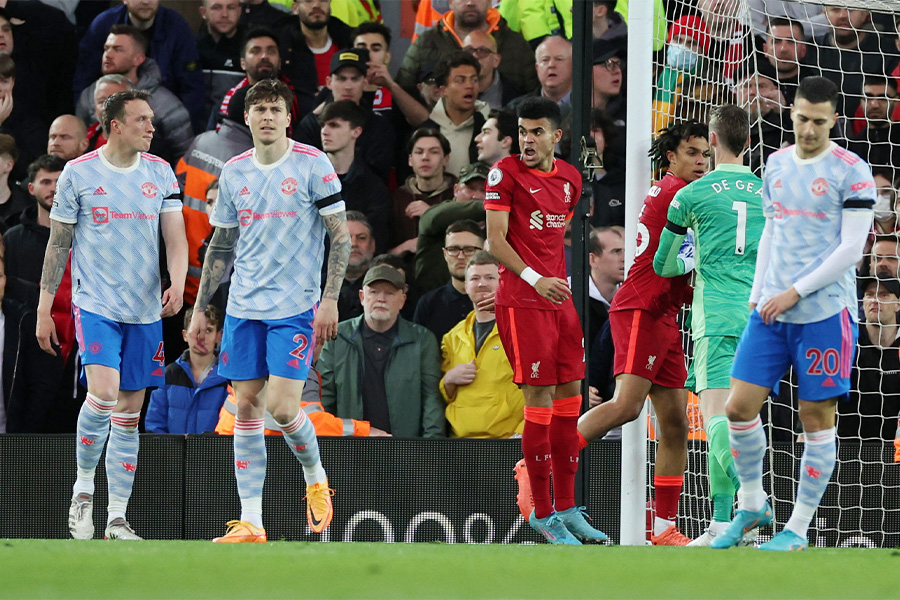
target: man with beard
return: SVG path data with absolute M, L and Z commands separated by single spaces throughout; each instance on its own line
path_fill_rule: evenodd
M 229 106 L 237 91 L 245 87 L 249 88 L 259 81 L 265 79 L 278 79 L 287 85 L 294 93 L 291 109 L 291 126 L 296 125 L 303 114 L 299 105 L 297 94 L 289 78 L 280 73 L 282 64 L 279 47 L 276 35 L 269 29 L 259 27 L 249 30 L 244 38 L 240 61 L 241 67 L 246 74 L 245 78 L 227 92 L 221 102 L 215 120 L 220 123 L 229 113 Z M 213 129 L 213 118 L 207 129 Z
M 196 37 L 197 44 L 200 55 L 200 64 L 205 82 L 205 98 L 202 121 L 206 122 L 220 100 L 229 89 L 241 80 L 243 73 L 240 63 L 244 33 L 244 26 L 239 23 L 241 8 L 238 0 L 203 0 L 199 10 L 204 23 Z
M 850 136 L 847 148 L 862 158 L 873 167 L 882 167 L 895 168 L 900 167 L 900 124 L 893 121 L 892 116 L 898 104 L 898 94 L 896 82 L 893 78 L 889 78 L 879 75 L 866 75 L 863 82 L 861 105 L 866 125 L 858 134 Z
M 148 59 L 152 59 L 158 68 L 159 83 L 174 94 L 183 104 L 190 114 L 193 127 L 201 128 L 204 102 L 204 83 L 199 64 L 199 54 L 194 36 L 188 23 L 178 11 L 160 5 L 159 0 L 125 0 L 116 6 L 105 11 L 95 18 L 80 41 L 73 86 L 77 99 L 79 94 L 101 75 L 100 60 L 106 49 L 104 43 L 112 27 L 124 25 L 136 29 L 148 41 L 144 50 Z M 153 107 L 158 116 L 159 111 Z
M 375 240 L 372 227 L 365 215 L 359 211 L 349 210 L 346 214 L 351 243 L 351 250 L 347 267 L 338 300 L 338 313 L 343 320 L 356 317 L 363 313 L 359 292 L 362 288 L 363 277 L 368 269 L 375 252 Z
M 351 27 L 331 15 L 331 0 L 298 0 L 293 3 L 293 11 L 297 18 L 283 27 L 280 32 L 281 47 L 285 49 L 284 64 L 284 71 L 297 86 L 296 91 L 301 96 L 300 101 L 305 112 L 315 107 L 315 96 L 326 84 L 326 79 L 329 75 L 332 57 L 341 49 L 351 47 Z
M 151 152 L 165 159 L 173 165 L 185 152 L 193 136 L 191 118 L 186 108 L 175 94 L 162 85 L 162 76 L 159 65 L 148 55 L 148 42 L 141 31 L 131 25 L 113 25 L 104 45 L 101 66 L 103 76 L 114 74 L 123 75 L 137 89 L 146 90 L 150 95 L 148 100 L 153 113 L 154 133 Z M 75 114 L 87 123 L 95 109 L 95 93 L 99 79 L 81 91 Z
M 6 297 L 22 303 L 32 312 L 38 305 L 43 258 L 50 235 L 50 213 L 56 190 L 57 181 L 65 165 L 64 158 L 50 154 L 46 154 L 39 157 L 28 166 L 28 191 L 36 201 L 21 214 L 20 224 L 13 227 L 3 236 L 6 272 Z M 54 358 L 45 354 L 41 359 L 48 371 L 42 374 L 44 385 L 40 394 L 29 394 L 29 405 L 24 411 L 23 428 L 19 432 L 73 431 L 78 407 L 74 405 L 72 384 L 75 374 L 74 346 L 75 332 L 71 306 L 71 279 L 70 268 L 67 264 L 59 290 L 55 297 L 52 312 L 60 342 L 60 354 Z M 17 431 L 14 425 L 8 432 Z

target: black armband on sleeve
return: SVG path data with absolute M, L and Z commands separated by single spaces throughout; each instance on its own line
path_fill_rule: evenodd
M 843 206 L 844 209 L 868 209 L 874 207 L 874 200 L 868 199 L 851 198 L 844 201 Z
M 677 235 L 686 235 L 687 231 L 687 227 L 676 224 L 670 221 L 667 221 L 665 228 L 671 231 Z
M 318 209 L 320 210 L 336 203 L 342 201 L 342 197 L 340 193 L 338 193 L 321 199 L 316 201 L 315 203 Z

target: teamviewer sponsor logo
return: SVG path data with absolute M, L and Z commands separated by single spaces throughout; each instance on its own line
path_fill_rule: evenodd
M 542 211 L 536 210 L 531 213 L 530 218 L 530 229 L 543 230 L 544 224 Z
M 241 209 L 238 213 L 240 225 L 245 227 L 250 225 L 253 219 L 252 209 Z
M 102 206 L 104 207 L 96 207 L 92 208 L 92 213 L 94 223 L 109 223 L 109 214 L 108 207 Z

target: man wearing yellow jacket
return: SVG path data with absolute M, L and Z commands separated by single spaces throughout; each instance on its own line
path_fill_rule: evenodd
M 497 330 L 493 308 L 493 297 L 499 281 L 498 262 L 489 252 L 478 251 L 466 265 L 466 291 L 475 309 L 442 338 L 442 378 L 439 385 L 442 396 L 447 403 L 446 418 L 451 427 L 451 437 L 482 438 L 506 438 L 522 433 L 524 424 L 524 395 L 513 381 L 513 372 L 505 353 Z

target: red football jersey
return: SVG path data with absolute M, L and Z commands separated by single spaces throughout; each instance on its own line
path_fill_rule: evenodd
M 565 279 L 564 230 L 580 197 L 581 191 L 581 175 L 575 168 L 561 160 L 555 160 L 553 169 L 546 173 L 526 166 L 516 154 L 498 161 L 490 171 L 487 179 L 485 209 L 510 212 L 507 241 L 529 267 L 543 276 Z M 495 305 L 555 310 L 561 307 L 542 297 L 524 280 L 501 265 L 499 270 L 500 280 L 495 299 Z
M 609 312 L 617 310 L 639 309 L 648 311 L 656 315 L 675 314 L 690 297 L 689 274 L 672 278 L 658 276 L 653 269 L 653 260 L 657 250 L 661 233 L 667 222 L 667 213 L 669 205 L 678 190 L 686 186 L 687 182 L 669 172 L 650 189 L 640 212 L 636 244 L 635 259 L 624 282 L 616 292 Z

